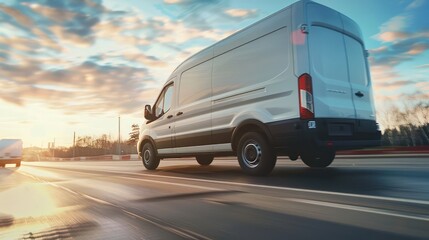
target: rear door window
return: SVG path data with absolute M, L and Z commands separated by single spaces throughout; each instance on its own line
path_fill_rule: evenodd
M 361 43 L 350 37 L 344 36 L 348 53 L 349 70 L 350 76 L 350 82 L 353 84 L 357 84 L 367 86 L 368 84 L 368 76 L 366 66 L 364 49 Z
M 331 79 L 343 81 L 348 81 L 346 52 L 345 54 L 343 35 L 341 33 L 322 27 L 317 26 L 313 26 L 310 34 L 313 36 L 310 39 L 310 56 L 315 70 L 322 76 L 326 78 Z

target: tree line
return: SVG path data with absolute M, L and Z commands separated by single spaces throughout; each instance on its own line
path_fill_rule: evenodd
M 382 139 L 382 145 L 389 146 L 414 146 L 429 145 L 429 102 L 420 102 L 411 106 L 406 104 L 401 108 L 394 106 L 387 109 L 389 110 L 381 113 L 379 119 L 378 119 L 384 128 Z
M 75 142 L 75 145 L 67 148 L 52 148 L 45 151 L 41 153 L 41 157 L 49 157 L 68 158 L 84 156 L 114 155 L 137 154 L 136 145 L 138 140 L 139 134 L 139 124 L 132 124 L 128 139 L 124 141 L 112 140 L 111 135 L 104 134 L 98 137 L 84 136 L 78 136 Z

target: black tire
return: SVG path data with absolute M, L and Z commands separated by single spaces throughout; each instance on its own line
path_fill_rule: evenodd
M 214 157 L 209 155 L 202 155 L 200 156 L 196 156 L 196 159 L 199 164 L 203 166 L 207 166 L 211 164 L 213 161 Z
M 314 151 L 303 153 L 301 153 L 301 158 L 304 163 L 308 166 L 312 168 L 324 168 L 329 166 L 333 161 L 335 157 L 335 151 L 330 149 L 324 149 L 322 150 Z
M 154 170 L 159 166 L 160 160 L 157 155 L 151 143 L 145 143 L 142 149 L 142 155 L 141 155 L 143 164 L 147 170 Z
M 269 145 L 267 140 L 260 134 L 256 132 L 248 132 L 243 135 L 240 139 L 238 144 L 237 153 L 238 160 L 241 168 L 248 174 L 258 176 L 268 175 L 273 169 L 276 163 L 277 157 L 273 150 Z

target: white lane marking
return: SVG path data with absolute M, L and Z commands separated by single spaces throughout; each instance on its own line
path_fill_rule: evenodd
M 425 200 L 410 199 L 378 196 L 359 194 L 346 193 L 327 191 L 296 188 L 274 186 L 255 184 L 235 182 L 230 182 L 217 180 L 199 179 L 183 177 L 171 176 L 149 174 L 137 173 L 123 172 L 103 170 L 93 169 L 93 171 L 109 173 L 116 174 L 124 174 L 145 177 L 149 177 L 169 179 L 199 182 L 217 184 L 222 184 L 236 186 L 249 187 L 253 187 L 269 189 L 301 192 L 322 194 L 331 195 L 360 198 L 377 200 L 397 202 L 404 203 L 409 203 L 425 205 L 429 205 L 429 201 Z M 81 171 L 77 168 L 72 168 L 72 170 L 62 170 L 65 171 Z M 195 185 L 188 185 L 186 186 L 199 187 Z M 140 180 L 133 178 L 129 178 L 135 180 Z M 173 184 L 164 182 L 162 182 L 168 184 Z M 147 178 L 143 180 L 148 180 Z M 175 184 L 179 183 L 174 183 Z
M 289 198 L 284 198 L 284 200 L 295 202 L 308 204 L 320 206 L 330 207 L 356 211 L 376 214 L 404 218 L 423 221 L 429 221 L 429 217 L 423 217 L 411 215 L 407 215 L 390 211 L 379 209 L 366 207 L 351 205 L 336 203 L 305 199 Z
M 346 193 L 327 191 L 296 188 L 285 187 L 254 184 L 247 183 L 233 182 L 221 181 L 217 180 L 199 179 L 182 177 L 159 175 L 146 174 L 128 173 L 124 173 L 138 176 L 142 176 L 160 178 L 179 180 L 209 183 L 248 187 L 253 187 L 269 189 L 291 191 L 322 194 L 331 195 L 350 197 L 363 198 L 377 200 L 390 201 L 394 202 L 409 203 L 425 205 L 429 205 L 429 201 L 423 200 L 410 199 L 389 197 L 378 196 L 359 194 Z M 120 172 L 108 171 L 114 173 L 122 173 Z
M 223 191 L 226 189 L 222 189 L 209 187 L 202 186 L 179 183 L 168 182 L 153 180 L 137 178 L 133 178 L 120 176 L 114 176 L 112 177 L 118 178 L 141 181 L 146 182 L 164 184 L 168 185 L 185 187 L 213 191 Z M 79 172 L 87 175 L 100 176 L 104 176 L 104 175 L 97 173 L 95 173 Z M 58 169 L 61 171 L 76 173 L 77 170 L 78 172 L 78 169 L 69 170 L 63 169 Z M 111 171 L 105 171 L 95 170 L 93 171 L 102 172 L 117 173 L 119 172 Z M 62 187 L 58 185 L 55 185 L 57 184 L 46 182 L 52 185 L 54 185 L 60 188 Z M 29 176 L 34 178 L 33 175 L 28 175 L 21 172 L 21 174 Z M 64 188 L 68 191 L 73 193 L 76 193 L 69 189 Z
M 126 177 L 120 176 L 115 176 L 116 178 L 120 178 L 130 180 L 134 180 L 146 182 L 163 184 L 177 186 L 200 189 L 212 191 L 225 191 L 225 189 L 215 188 L 203 186 L 186 184 L 180 183 L 167 182 L 163 181 L 153 180 L 137 178 Z

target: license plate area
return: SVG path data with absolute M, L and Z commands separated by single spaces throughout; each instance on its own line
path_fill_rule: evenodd
M 351 124 L 337 123 L 331 123 L 329 124 L 328 125 L 328 132 L 329 136 L 352 136 L 353 134 L 353 127 Z

